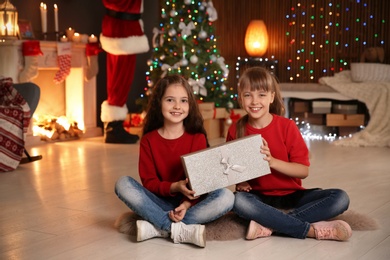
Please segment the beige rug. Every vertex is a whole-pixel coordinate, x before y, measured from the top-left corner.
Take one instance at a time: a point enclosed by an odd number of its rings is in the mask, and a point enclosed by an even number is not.
[[[207,240],[221,240],[219,241],[234,240],[244,238],[248,221],[242,219],[233,213],[229,213],[219,219],[210,223],[206,224]],[[379,228],[377,221],[369,216],[358,213],[352,210],[349,210],[335,218],[346,221],[351,226],[352,230],[357,230],[361,231],[366,230],[374,230]],[[141,218],[132,212],[127,212],[118,217],[115,223],[115,227],[122,233],[134,236],[136,235],[136,228],[135,221]]]

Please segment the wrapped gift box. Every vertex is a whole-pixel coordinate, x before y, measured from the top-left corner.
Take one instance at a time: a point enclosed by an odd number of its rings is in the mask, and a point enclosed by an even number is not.
[[[292,104],[294,105],[293,107],[293,111],[297,113],[300,113],[309,112],[310,108],[309,103],[308,101],[296,101]]]
[[[206,102],[202,103],[199,103],[198,106],[204,120],[211,119],[223,119],[227,117],[228,115],[228,114],[225,108],[216,108],[213,102]]]
[[[312,104],[312,113],[315,114],[324,114],[329,113],[331,112],[332,102],[330,101],[313,101]]]
[[[364,114],[351,114],[353,115],[345,114],[327,114],[326,117],[326,125],[329,126],[340,126],[338,127],[345,126],[359,126],[364,125]]]
[[[222,137],[223,133],[223,121],[225,120],[217,119],[205,119],[203,123],[207,134],[208,140]]]
[[[125,128],[127,131],[128,132],[131,134],[138,135],[140,139],[142,137],[143,131],[143,127],[128,127],[130,128]]]
[[[301,122],[303,121],[312,125],[323,125],[325,120],[324,119],[324,114],[315,114],[306,112],[302,113],[298,113],[295,112],[291,113],[291,118],[295,120],[297,119]]]
[[[263,159],[264,155],[260,153],[260,148],[262,144],[262,140],[261,135],[252,135],[199,151],[181,156],[182,163],[189,181],[190,188],[196,192],[196,196],[204,194],[215,190],[265,175],[270,173],[269,163]]]
[[[332,112],[336,114],[356,114],[358,109],[358,106],[355,104],[333,104],[332,108]]]

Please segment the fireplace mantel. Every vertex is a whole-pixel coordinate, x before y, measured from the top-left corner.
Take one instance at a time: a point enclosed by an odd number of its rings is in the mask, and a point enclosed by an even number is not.
[[[85,80],[85,72],[87,65],[87,58],[85,54],[85,49],[86,45],[82,43],[72,43],[72,49],[71,70],[69,75],[65,81],[65,100],[66,116],[74,119],[78,122],[82,122],[84,126],[84,137],[101,136],[103,131],[97,126],[96,117],[96,77],[89,80]],[[19,83],[19,73],[23,70],[24,64],[24,58],[22,54],[22,40],[6,41],[0,42],[0,75],[12,78],[14,83]],[[43,55],[38,56],[38,71],[47,70],[58,70],[57,51],[57,42],[45,41],[40,41],[40,45]],[[34,83],[40,84],[33,79]],[[26,139],[28,144],[29,138]],[[42,91],[42,86],[40,86]]]

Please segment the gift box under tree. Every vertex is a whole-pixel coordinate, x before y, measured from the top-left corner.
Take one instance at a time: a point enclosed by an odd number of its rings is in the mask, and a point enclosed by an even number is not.
[[[201,113],[204,120],[204,126],[207,133],[208,139],[211,139],[223,137],[225,120],[227,118],[229,114],[225,108],[217,108],[213,102],[204,102],[199,104],[199,108]]]

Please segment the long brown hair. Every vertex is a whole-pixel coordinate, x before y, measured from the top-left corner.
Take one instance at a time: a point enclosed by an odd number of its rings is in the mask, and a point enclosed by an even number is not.
[[[283,116],[285,113],[285,109],[282,97],[280,91],[279,85],[276,79],[267,69],[260,67],[253,67],[246,69],[242,76],[240,77],[237,90],[238,90],[239,99],[238,100],[241,107],[241,100],[242,94],[245,90],[250,89],[250,91],[263,90],[268,92],[275,93],[274,100],[270,105],[269,112],[278,115]],[[236,130],[237,128],[237,138],[245,136],[245,128],[249,118],[247,114],[237,121]]]
[[[144,122],[143,134],[145,135],[147,133],[160,128],[164,125],[164,118],[162,112],[162,99],[168,86],[175,84],[180,84],[185,88],[188,95],[189,111],[188,115],[183,122],[185,131],[191,134],[200,133],[204,134],[206,138],[207,146],[209,145],[207,138],[207,134],[203,125],[203,118],[201,114],[195,97],[193,93],[192,88],[188,83],[186,79],[179,75],[172,74],[164,77],[159,80],[153,88],[151,96],[148,103],[147,112]]]

